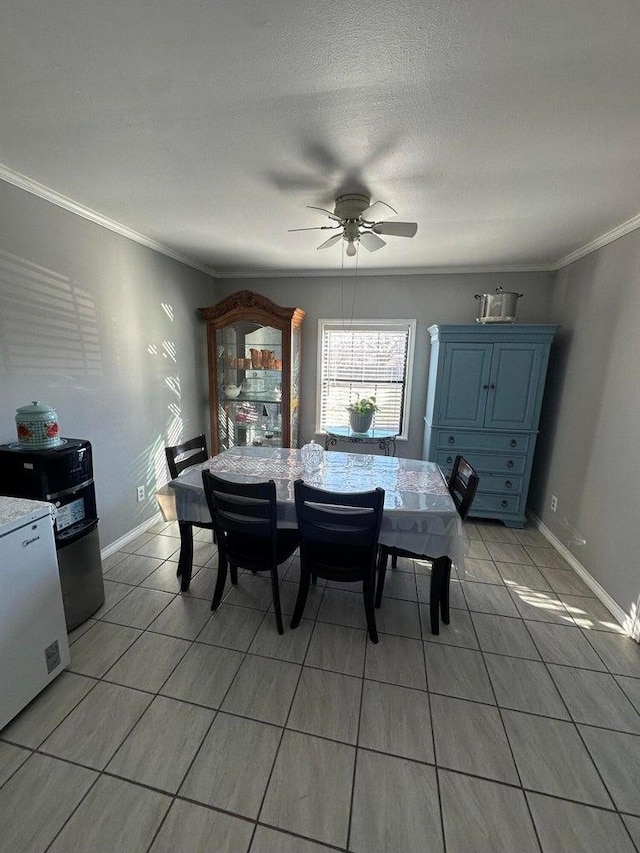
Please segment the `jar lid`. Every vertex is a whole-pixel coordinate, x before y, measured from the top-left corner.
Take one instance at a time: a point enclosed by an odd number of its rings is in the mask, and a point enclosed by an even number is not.
[[[57,418],[57,413],[52,407],[38,401],[32,401],[32,403],[21,407],[16,410],[16,414],[21,416],[38,415],[50,415]]]

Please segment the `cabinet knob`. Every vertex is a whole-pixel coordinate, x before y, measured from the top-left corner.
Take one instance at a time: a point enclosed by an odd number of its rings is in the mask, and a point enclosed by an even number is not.
[[[485,384],[482,386],[484,390],[487,390],[489,387],[489,385],[487,384]]]
[[[501,503],[502,506],[506,508],[508,505],[508,501],[505,499],[503,499]]]
[[[455,443],[455,439],[454,436],[449,436],[448,441],[449,444],[453,444]]]
[[[452,464],[453,462],[453,458],[450,456],[448,456],[446,460],[447,464]]]
[[[491,384],[489,387],[491,390],[495,390],[496,387],[495,384]]]
[[[514,463],[513,460],[509,459],[506,464],[508,468],[512,468],[514,467]]]
[[[509,489],[512,488],[512,481],[508,480],[506,480],[505,483],[505,487]]]
[[[510,444],[510,446],[515,447],[516,447],[518,442],[517,441],[516,439],[511,439]]]

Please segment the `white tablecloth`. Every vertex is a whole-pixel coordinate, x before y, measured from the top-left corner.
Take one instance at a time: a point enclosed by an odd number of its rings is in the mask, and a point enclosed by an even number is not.
[[[190,469],[158,491],[156,495],[166,520],[182,520],[196,522],[209,522],[210,518],[202,483],[202,470],[207,469],[227,479],[239,482],[255,482],[273,479],[276,484],[279,518],[283,526],[296,526],[293,484],[299,477],[311,485],[333,491],[356,492],[381,487],[386,491],[380,538],[382,544],[434,557],[449,556],[457,567],[460,576],[464,577],[464,541],[461,521],[439,468],[435,463],[391,457],[336,452],[324,453],[324,462],[319,469],[311,473],[304,471],[299,450],[261,447],[244,447],[226,451]]]

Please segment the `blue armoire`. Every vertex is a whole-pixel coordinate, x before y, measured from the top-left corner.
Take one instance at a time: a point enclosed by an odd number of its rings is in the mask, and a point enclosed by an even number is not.
[[[526,504],[550,349],[557,326],[508,324],[436,325],[430,327],[431,352],[426,410],[423,459],[436,461],[448,475],[457,454],[463,455],[480,475],[479,487],[471,511],[471,516],[498,519],[510,527],[524,527]]]

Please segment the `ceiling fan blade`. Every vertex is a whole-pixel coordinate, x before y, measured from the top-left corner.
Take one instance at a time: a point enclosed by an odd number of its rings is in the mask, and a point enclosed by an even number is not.
[[[386,223],[376,223],[372,230],[377,234],[381,234],[408,237],[414,237],[417,231],[417,223],[413,222],[390,222]]]
[[[316,248],[320,249],[327,248],[334,244],[342,238],[343,234],[335,234],[319,246]]]
[[[361,217],[364,221],[375,222],[387,219],[397,214],[397,211],[387,204],[381,201],[377,201],[362,212]]]
[[[360,242],[362,246],[370,252],[376,251],[386,245],[386,242],[375,234],[369,231],[360,234]]]
[[[319,226],[303,228],[288,229],[289,232],[306,231],[311,230],[334,230],[343,226],[337,225],[335,226]]]
[[[324,213],[334,220],[338,222],[343,222],[337,215],[330,211],[320,207],[307,205],[308,208],[318,210]]]

